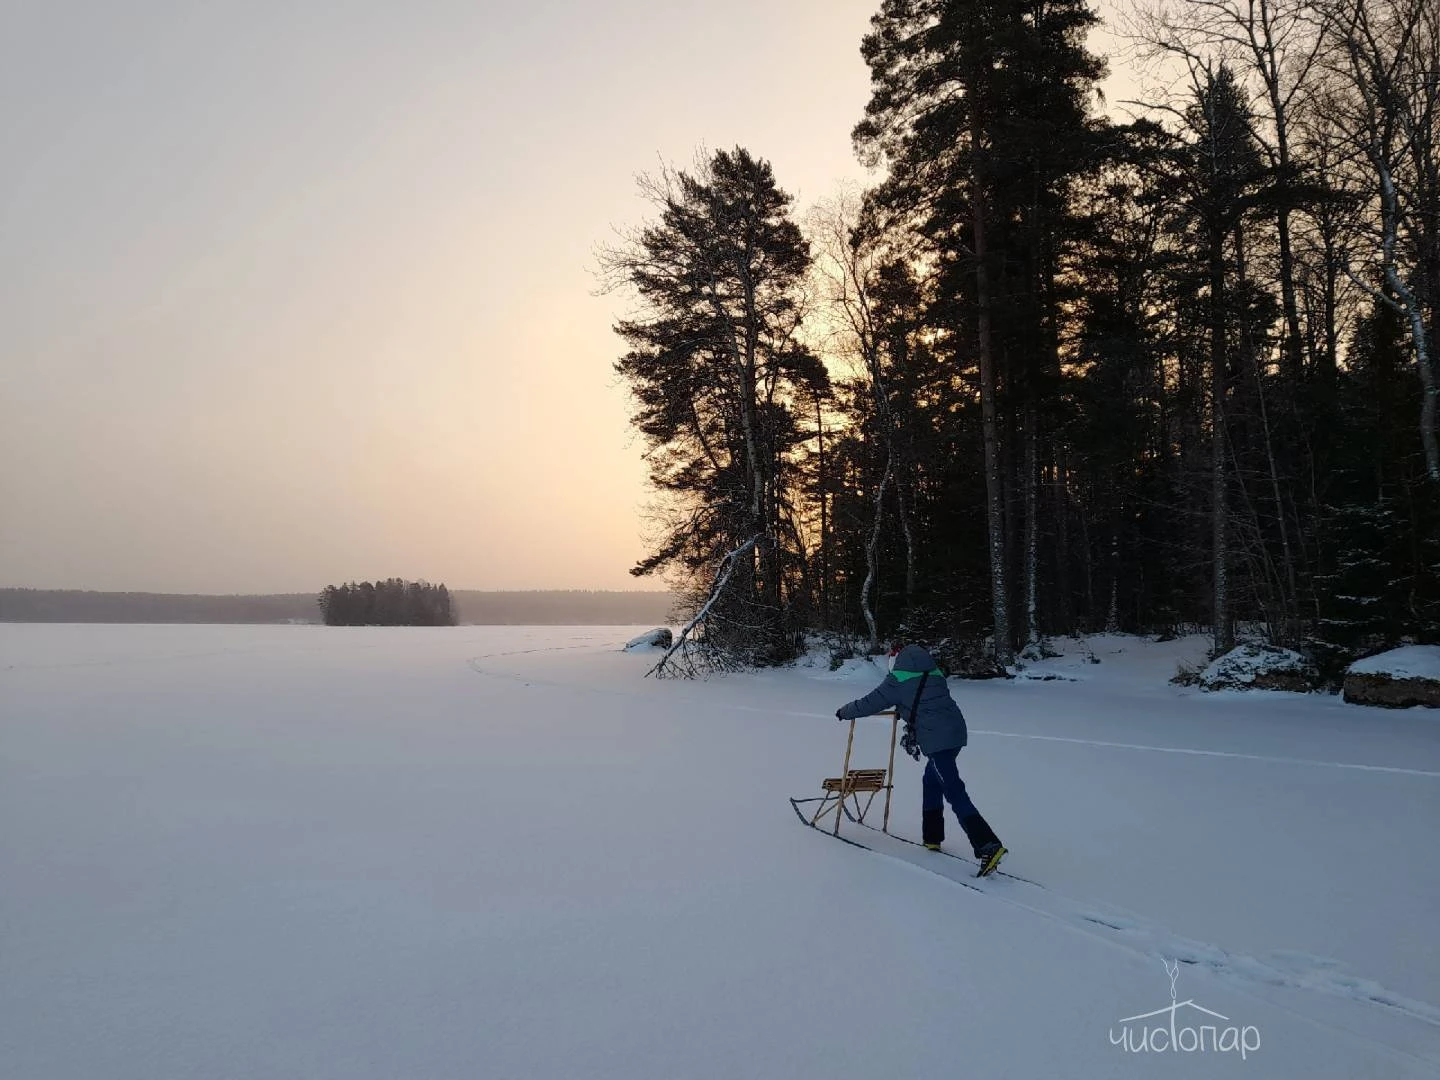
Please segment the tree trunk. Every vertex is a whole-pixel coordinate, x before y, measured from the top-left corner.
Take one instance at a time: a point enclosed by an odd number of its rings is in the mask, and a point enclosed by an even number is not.
[[[862,587],[861,599],[862,613],[869,631],[870,648],[873,653],[878,645],[878,630],[871,603],[871,595],[878,573],[878,549],[882,530],[884,498],[893,472],[894,457],[893,450],[888,450],[885,469],[875,495],[873,524],[867,547],[867,574]]]
[[[1118,616],[1118,600],[1119,596],[1118,583],[1120,567],[1118,533],[1112,522],[1111,539],[1111,548],[1109,560],[1110,576],[1110,597],[1105,627],[1106,633],[1117,634],[1121,631]]]
[[[827,629],[830,611],[829,590],[830,579],[829,556],[829,531],[827,486],[828,476],[825,457],[825,434],[821,396],[816,392],[817,438],[818,445],[817,456],[818,479],[817,484],[820,514],[820,533],[819,558],[820,568],[819,589],[820,629]]]
[[[1383,266],[1385,277],[1394,297],[1383,297],[1395,310],[1408,319],[1417,368],[1422,388],[1420,434],[1428,479],[1434,483],[1440,483],[1440,452],[1436,432],[1438,389],[1429,354],[1427,330],[1422,304],[1409,283],[1402,279],[1397,269],[1395,250],[1397,246],[1400,210],[1393,175],[1384,160],[1377,154],[1374,159],[1380,179],[1383,232]]]
[[[1303,341],[1301,333],[1294,275],[1294,259],[1292,251],[1290,229],[1290,211],[1283,207],[1277,215],[1277,230],[1279,241],[1280,269],[1283,307],[1286,326],[1286,339],[1282,354],[1286,359],[1285,372],[1292,385],[1298,385],[1303,370]],[[1281,157],[1283,163],[1289,159],[1282,142]]]
[[[1285,373],[1293,385],[1297,385],[1302,373],[1302,343],[1295,282],[1294,261],[1291,239],[1289,206],[1281,205],[1276,218],[1280,260],[1280,279],[1286,334],[1283,352],[1286,361]],[[1257,57],[1267,88],[1275,124],[1276,150],[1281,175],[1288,184],[1290,174],[1290,156],[1288,140],[1288,119],[1280,83],[1281,73],[1277,64],[1271,37],[1270,14],[1262,3],[1261,12],[1265,46]]]
[[[1075,633],[1074,605],[1071,590],[1069,537],[1069,505],[1067,451],[1062,448],[1055,455],[1055,474],[1053,483],[1054,507],[1056,526],[1056,544],[1055,563],[1058,625],[1066,635]]]
[[[1283,582],[1280,589],[1281,628],[1279,636],[1284,644],[1293,644],[1296,636],[1296,621],[1298,617],[1298,588],[1285,506],[1274,448],[1274,441],[1265,388],[1265,375],[1247,323],[1243,337],[1246,360],[1255,384],[1257,405],[1275,515],[1281,545]],[[1243,228],[1238,224],[1235,231],[1236,259],[1241,286],[1246,282],[1246,254]]]
[[[1004,517],[1005,490],[1001,470],[997,409],[997,384],[992,342],[991,291],[986,236],[987,212],[984,171],[978,159],[973,170],[972,198],[977,312],[977,329],[987,502],[988,541],[992,595],[994,654],[1000,665],[1009,664],[1013,659],[1008,602]],[[972,153],[983,154],[981,131],[972,129]]]
[[[1226,334],[1224,236],[1221,231],[1211,228],[1209,262],[1211,322],[1210,337],[1211,383],[1210,387],[1212,462],[1212,594],[1213,648],[1217,655],[1234,648],[1234,636],[1229,604],[1228,557],[1228,508],[1226,468],[1227,446],[1224,407],[1226,388]]]
[[[1333,392],[1338,372],[1338,281],[1340,270],[1340,258],[1333,224],[1326,223],[1323,237],[1324,253],[1324,321],[1325,347],[1324,368],[1322,372],[1322,384],[1328,395]]]
[[[897,484],[899,516],[905,543],[906,561],[904,596],[907,609],[913,605],[916,585],[916,550],[910,512],[910,500],[908,496],[908,484],[901,479]]]
[[[1038,517],[1039,509],[1038,486],[1038,436],[1036,430],[1037,419],[1033,406],[1028,410],[1025,461],[1025,500],[1026,522],[1025,557],[1026,597],[1026,619],[1027,649],[1033,646],[1037,651],[1040,646],[1037,607],[1038,581]]]

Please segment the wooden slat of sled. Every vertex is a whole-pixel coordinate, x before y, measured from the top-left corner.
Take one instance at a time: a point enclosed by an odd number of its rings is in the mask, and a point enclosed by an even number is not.
[[[886,785],[886,770],[852,770],[843,778],[827,778],[822,781],[822,789],[828,791],[876,791],[883,790]]]

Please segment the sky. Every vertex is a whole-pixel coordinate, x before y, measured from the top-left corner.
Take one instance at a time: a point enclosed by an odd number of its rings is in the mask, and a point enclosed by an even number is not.
[[[733,0],[725,5],[634,0],[213,2],[18,0],[0,11],[0,586],[214,593],[312,591],[334,582],[400,576],[481,589],[662,587],[626,573],[645,552],[643,446],[630,430],[628,396],[612,370],[622,348],[612,328],[626,301],[598,292],[596,249],[649,216],[635,177],[736,144],[770,160],[799,211],[846,183],[867,182],[848,137],[869,95],[859,44],[879,0]]]

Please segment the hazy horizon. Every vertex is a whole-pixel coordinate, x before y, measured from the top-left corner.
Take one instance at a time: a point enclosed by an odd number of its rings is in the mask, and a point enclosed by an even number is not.
[[[664,588],[626,572],[644,553],[645,467],[612,366],[623,346],[610,329],[625,300],[595,294],[595,248],[649,215],[634,178],[667,162],[687,166],[700,148],[742,145],[771,161],[797,212],[863,176],[848,137],[869,95],[859,44],[879,0],[741,0],[721,8],[640,2],[496,4],[435,0],[413,3],[83,5],[61,2],[10,9],[0,20],[0,88],[13,106],[0,120],[0,389],[0,586],[245,595],[309,591],[328,582],[392,575],[456,583],[475,590]]]
[[[11,586],[0,584],[0,594],[21,592],[46,593],[89,593],[103,595],[121,595],[192,596],[229,598],[233,597],[312,596],[318,594],[328,585],[340,585],[348,582],[328,582],[313,589],[282,592],[254,593],[184,593],[168,592],[160,593],[149,590],[110,590],[37,588],[29,586]],[[634,594],[641,593],[670,594],[671,590],[652,587],[635,587],[627,589],[506,589],[498,590],[476,589],[463,585],[452,585],[447,582],[428,582],[435,585],[443,585],[452,592],[492,593],[499,594],[530,593],[598,593],[602,592]],[[365,580],[374,583],[377,579],[373,576]]]
[[[321,622],[320,589],[302,593],[243,595],[171,594],[33,590],[0,588],[0,623],[168,623],[209,624]],[[457,588],[448,590],[457,623],[465,625],[663,625],[668,624],[675,596],[665,591],[551,590],[527,591],[486,591]]]

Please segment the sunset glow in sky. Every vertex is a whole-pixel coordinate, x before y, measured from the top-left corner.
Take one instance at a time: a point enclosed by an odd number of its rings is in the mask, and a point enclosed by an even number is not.
[[[738,0],[725,4],[478,0],[86,3],[35,0],[0,12],[0,18],[0,586],[211,592],[308,591],[341,579],[416,576],[469,588],[656,588],[625,573],[643,552],[644,467],[612,365],[621,348],[610,327],[624,299],[596,294],[594,249],[647,215],[634,175],[693,159],[697,148],[742,145],[773,162],[779,181],[804,207],[863,175],[848,138],[869,94],[858,45],[879,0]]]

